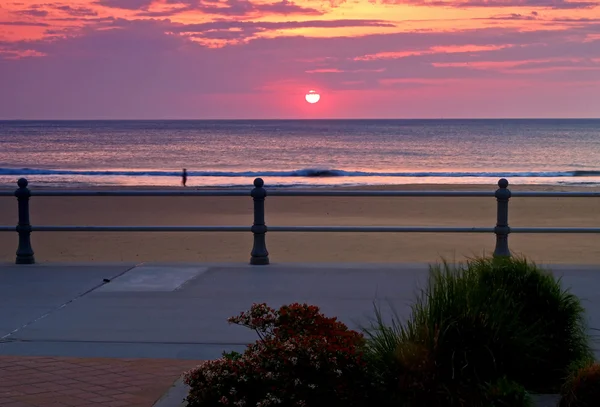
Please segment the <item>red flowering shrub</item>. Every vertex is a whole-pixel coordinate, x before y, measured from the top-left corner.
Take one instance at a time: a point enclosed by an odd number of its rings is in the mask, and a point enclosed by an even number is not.
[[[600,406],[600,364],[596,363],[579,369],[563,387],[562,396],[559,405],[561,407],[593,407]]]
[[[236,406],[260,407],[277,405],[286,406],[366,406],[369,392],[369,383],[366,364],[363,358],[364,339],[362,335],[349,329],[335,318],[329,318],[321,314],[318,307],[301,304],[284,305],[277,311],[264,304],[254,304],[249,311],[228,319],[230,323],[245,326],[256,331],[260,339],[247,347],[244,353],[224,353],[222,358],[208,362],[185,374],[185,383],[191,388],[187,400],[189,407]]]

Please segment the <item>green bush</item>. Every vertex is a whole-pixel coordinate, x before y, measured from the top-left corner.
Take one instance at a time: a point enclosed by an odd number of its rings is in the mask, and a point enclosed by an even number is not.
[[[538,338],[531,349],[528,349],[524,358],[515,360],[506,373],[513,379],[525,385],[528,389],[543,392],[553,392],[559,389],[573,364],[580,365],[594,361],[585,319],[585,311],[578,297],[562,288],[560,279],[556,279],[553,275],[522,258],[505,259],[478,259],[469,263],[480,277],[480,287],[485,291],[490,292],[496,289],[505,291],[505,296],[510,302],[507,307],[517,312],[523,325]]]
[[[600,406],[600,364],[593,364],[577,370],[573,376],[567,381],[562,391],[559,407],[595,407]]]
[[[461,394],[463,389],[479,387],[484,383],[494,383],[503,377],[522,384],[529,390],[541,392],[558,389],[567,374],[569,365],[577,361],[590,359],[592,354],[588,344],[582,308],[577,297],[565,291],[550,274],[521,258],[479,258],[455,267],[445,263],[431,267],[428,283],[418,296],[410,317],[404,324],[399,324],[397,316],[390,326],[386,324],[378,310],[373,325],[364,331],[368,338],[368,357],[379,373],[382,385],[388,388],[393,397],[400,399],[423,397],[425,392]],[[461,396],[452,405],[475,405]]]
[[[533,403],[532,399],[523,386],[513,381],[510,381],[504,377],[495,382],[486,385],[484,390],[485,400],[485,407],[531,407]]]

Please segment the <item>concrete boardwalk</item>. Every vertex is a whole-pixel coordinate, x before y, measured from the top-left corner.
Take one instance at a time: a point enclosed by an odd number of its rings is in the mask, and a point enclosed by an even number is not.
[[[353,328],[359,323],[366,324],[373,315],[373,302],[378,303],[385,313],[391,303],[401,317],[406,317],[418,287],[425,281],[428,265],[421,264],[274,264],[267,266],[252,266],[240,264],[162,264],[156,263],[120,264],[80,264],[0,265],[0,355],[93,358],[132,358],[175,359],[195,361],[219,357],[223,350],[242,350],[245,344],[256,339],[255,334],[247,329],[226,324],[227,318],[249,308],[253,302],[265,302],[274,307],[290,302],[306,302],[320,306],[325,315],[337,316]],[[595,266],[550,266],[554,273],[563,278],[563,284],[583,299],[594,337],[600,326],[600,274]],[[600,358],[600,346],[596,346],[596,353]]]

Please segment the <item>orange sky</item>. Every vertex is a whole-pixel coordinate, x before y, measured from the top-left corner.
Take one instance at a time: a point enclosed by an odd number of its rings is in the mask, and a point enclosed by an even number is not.
[[[207,118],[372,117],[600,117],[600,0],[439,0],[306,1],[180,0],[20,0],[0,1],[0,118]],[[302,94],[316,88],[324,97],[314,106],[307,105]]]

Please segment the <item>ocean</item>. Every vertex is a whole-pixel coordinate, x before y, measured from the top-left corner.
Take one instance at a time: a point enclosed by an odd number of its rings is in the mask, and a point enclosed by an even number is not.
[[[32,186],[75,187],[110,186],[179,186],[182,167],[187,169],[189,187],[250,187],[255,177],[263,177],[267,186],[333,186],[411,184],[494,184],[503,176],[514,184],[542,184],[600,186],[600,119],[507,120],[263,120],[215,121],[0,121],[0,187],[14,187],[17,178],[26,177]]]

